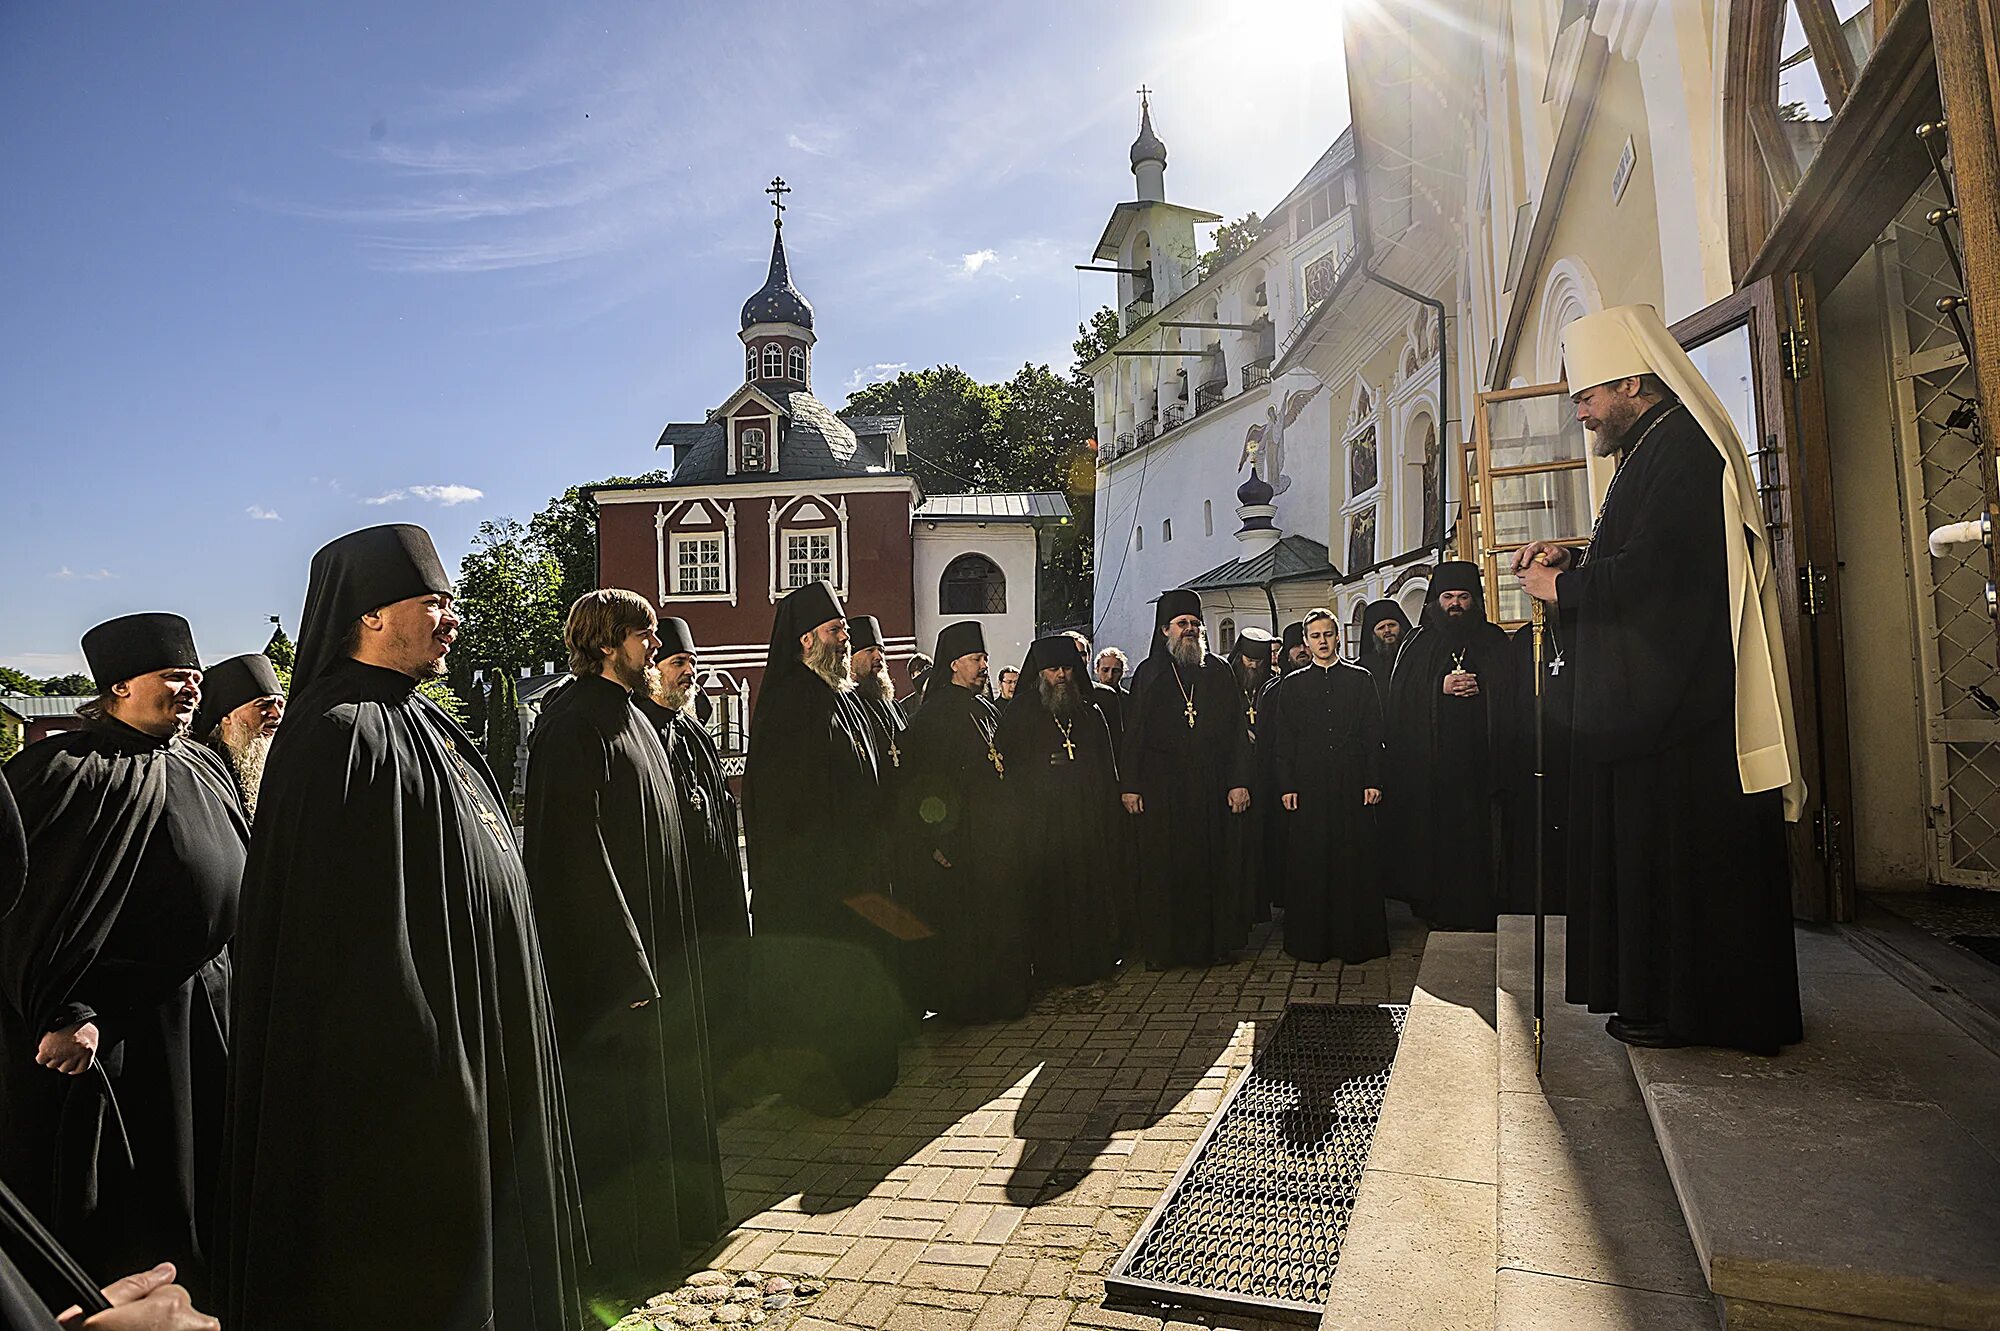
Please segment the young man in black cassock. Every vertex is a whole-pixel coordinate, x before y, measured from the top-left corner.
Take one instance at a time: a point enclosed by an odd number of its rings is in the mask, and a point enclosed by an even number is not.
[[[908,724],[896,700],[894,684],[890,675],[879,621],[875,616],[863,615],[849,618],[851,659],[850,668],[854,684],[853,697],[867,719],[878,768],[885,774],[893,774],[901,765],[901,737]]]
[[[1240,889],[1240,907],[1247,924],[1258,924],[1270,919],[1272,905],[1281,903],[1273,886],[1278,882],[1281,848],[1273,844],[1280,834],[1270,825],[1278,820],[1278,803],[1275,785],[1275,729],[1263,721],[1264,696],[1274,675],[1271,659],[1272,633],[1251,625],[1240,631],[1228,653],[1228,661],[1243,694],[1246,726],[1251,740],[1256,773],[1250,808],[1244,819],[1246,863]]]
[[[1368,604],[1364,611],[1360,648],[1360,664],[1371,677],[1380,709],[1386,716],[1393,668],[1411,628],[1401,605],[1390,599],[1379,599]]]
[[[1433,572],[1420,627],[1406,642],[1393,671],[1386,738],[1389,765],[1385,799],[1394,824],[1402,895],[1435,929],[1482,931],[1494,929],[1501,888],[1500,802],[1511,773],[1511,740],[1515,734],[1513,654],[1504,631],[1487,620],[1479,568],[1468,561],[1446,561]]]
[[[284,689],[270,660],[259,652],[229,658],[208,668],[203,675],[201,700],[192,733],[219,756],[234,775],[247,817],[253,819],[270,743],[282,721],[285,702]]]
[[[225,1211],[225,1326],[333,1331],[365,1326],[537,1331],[579,1326],[575,1181],[554,1022],[531,895],[500,787],[461,729],[418,686],[440,674],[458,625],[446,572],[423,528],[399,524],[364,529],[329,542],[312,560],[287,717],[271,749],[245,881],[237,944]]]
[[[1037,987],[1085,984],[1111,976],[1119,959],[1118,918],[1119,887],[1131,874],[1115,761],[1104,719],[1085,691],[1088,669],[1083,655],[1068,635],[1039,638],[1028,652],[1014,700],[1001,721],[994,741],[1008,772],[1006,784],[1021,834],[1019,867],[1029,894],[1031,947]]]
[[[932,935],[913,948],[911,973],[917,1001],[951,1020],[973,1022],[1012,1019],[1026,1012],[1032,991],[1025,881],[1019,871],[1019,834],[1002,757],[993,743],[998,720],[986,694],[988,667],[981,625],[964,620],[942,629],[924,704],[903,737],[904,763],[898,775],[893,818],[899,848],[897,884],[902,903]]]
[[[167,1259],[202,1300],[211,1288],[229,1026],[230,942],[236,927],[248,829],[234,781],[220,758],[186,736],[200,699],[201,670],[188,621],[172,614],[137,614],[99,624],[83,637],[83,653],[102,692],[84,711],[84,727],[30,744],[3,769],[24,821],[29,870],[18,906],[0,922],[0,1125],[0,1172],[100,1284]]]
[[[1363,963],[1389,952],[1380,870],[1377,814],[1382,795],[1382,726],[1379,705],[1366,670],[1340,661],[1340,627],[1330,610],[1314,609],[1304,622],[1310,662],[1284,678],[1280,687],[1284,724],[1273,735],[1278,786],[1286,827],[1288,903],[1284,923],[1284,951],[1301,961]]]
[[[563,633],[571,678],[542,706],[528,757],[523,851],[555,1014],[590,1251],[585,1291],[613,1306],[659,1293],[687,1249],[712,1239],[727,1223],[697,931],[676,785],[656,728],[634,705],[661,643],[651,605],[634,592],[606,588],[580,596],[568,613]]]
[[[904,1014],[895,974],[896,945],[907,931],[890,892],[877,765],[865,718],[853,701],[845,613],[831,586],[822,580],[793,591],[778,603],[764,672],[757,691],[745,778],[745,806],[762,1044],[783,1062],[791,1078],[786,1093],[811,1112],[836,1115],[885,1094],[895,1083]]]
[[[1122,803],[1138,822],[1138,922],[1141,954],[1155,967],[1207,965],[1226,959],[1243,942],[1244,928],[1235,888],[1248,871],[1244,814],[1249,810],[1255,773],[1244,700],[1228,663],[1206,652],[1199,596],[1188,590],[1172,590],[1159,597],[1153,645],[1132,702],[1120,765]]]
[[[655,728],[665,749],[679,802],[689,889],[702,964],[702,988],[717,1095],[725,1103],[748,1094],[751,1041],[750,917],[741,854],[739,806],[725,776],[715,741],[690,704],[696,692],[697,648],[686,621],[670,616],[658,621],[657,667],[633,701]]]
[[[1585,555],[1541,541],[1519,551],[1515,567],[1524,590],[1560,610],[1559,632],[1575,675],[1567,951],[1569,1000],[1612,1015],[1610,1033],[1636,1045],[1705,1044],[1769,1054],[1803,1037],[1783,820],[1800,816],[1804,795],[1771,549],[1754,474],[1727,412],[1651,306],[1624,306],[1576,320],[1561,333],[1568,379],[1595,452],[1622,458]]]

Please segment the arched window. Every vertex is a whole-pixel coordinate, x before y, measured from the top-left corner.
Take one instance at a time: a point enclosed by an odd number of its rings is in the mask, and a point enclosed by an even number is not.
[[[1224,617],[1218,627],[1218,655],[1228,658],[1236,640],[1236,625],[1233,617]]]
[[[761,428],[751,427],[743,429],[739,438],[739,471],[763,471],[766,465],[765,433]]]
[[[968,553],[955,558],[946,568],[940,586],[940,613],[947,615],[977,615],[1002,614],[1006,612],[1005,579],[996,564],[982,554]]]
[[[1163,543],[1173,540],[1171,519],[1163,519],[1162,526],[1162,539]]]
[[[763,353],[763,379],[777,379],[783,377],[785,366],[785,349],[781,344],[774,341],[765,343]]]
[[[1133,530],[1134,544],[1135,550],[1143,551],[1143,526],[1136,524]]]
[[[758,353],[755,345],[746,346],[746,380],[753,380],[757,377],[758,363]]]
[[[1213,512],[1212,501],[1205,499],[1203,505],[1204,527],[1205,536],[1213,536]]]
[[[806,379],[807,354],[803,347],[792,347],[789,354],[791,379],[803,383]]]

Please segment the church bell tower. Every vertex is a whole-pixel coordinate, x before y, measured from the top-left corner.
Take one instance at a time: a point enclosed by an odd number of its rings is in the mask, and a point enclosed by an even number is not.
[[[746,382],[757,383],[768,391],[810,390],[811,351],[815,341],[813,307],[791,282],[782,231],[783,198],[792,189],[779,177],[764,191],[772,196],[774,211],[774,240],[767,278],[763,286],[746,301],[741,310],[739,336],[745,347]]]

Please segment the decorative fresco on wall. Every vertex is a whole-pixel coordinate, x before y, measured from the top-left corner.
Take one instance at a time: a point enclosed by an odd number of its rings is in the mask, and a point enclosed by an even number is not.
[[[1250,426],[1246,434],[1236,471],[1251,467],[1256,475],[1272,487],[1273,495],[1282,495],[1291,486],[1291,479],[1285,472],[1284,433],[1322,389],[1316,382],[1309,388],[1286,392],[1282,408],[1275,405],[1267,406],[1265,420]]]

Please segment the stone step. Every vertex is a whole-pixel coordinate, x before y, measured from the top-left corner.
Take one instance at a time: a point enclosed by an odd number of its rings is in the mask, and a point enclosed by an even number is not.
[[[1968,1329],[2000,1327],[2000,1059],[1834,931],[1802,926],[1796,934],[1808,1039],[1772,1060],[1717,1050],[1630,1050],[1629,1056],[1707,1280],[1731,1329],[1931,1326]]]
[[[1664,1331],[1714,1331],[1718,1318],[1622,1044],[1605,1033],[1604,1018],[1563,1002],[1564,920],[1547,920],[1547,993],[1542,1074],[1536,1077],[1533,1030],[1533,917],[1507,916],[1499,921],[1496,954],[1498,1078],[1496,1329],[1521,1331],[1531,1328],[1643,1328]]]
[[[1495,1113],[1494,935],[1430,933],[1391,1080],[1321,1326],[1339,1331],[1488,1331],[1493,1327],[1496,1117]]]

